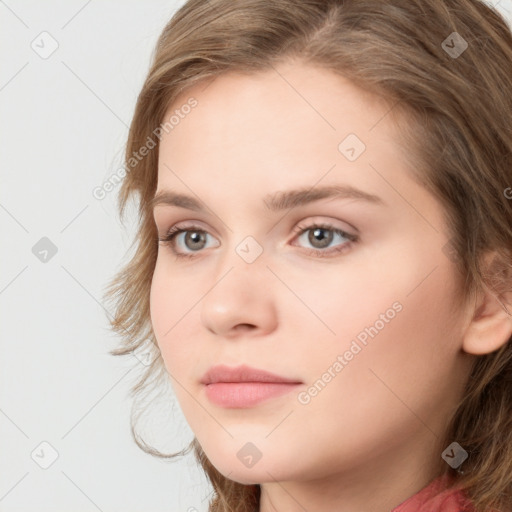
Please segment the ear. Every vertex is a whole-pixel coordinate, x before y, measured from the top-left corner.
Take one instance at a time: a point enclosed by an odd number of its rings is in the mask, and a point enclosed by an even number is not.
[[[468,326],[463,337],[463,350],[468,353],[476,355],[483,355],[496,351],[508,342],[512,335],[512,292],[503,293],[499,296],[496,290],[486,287],[484,291],[481,291]],[[488,266],[495,269],[495,259],[489,254],[485,259],[485,264],[492,259],[492,264]]]

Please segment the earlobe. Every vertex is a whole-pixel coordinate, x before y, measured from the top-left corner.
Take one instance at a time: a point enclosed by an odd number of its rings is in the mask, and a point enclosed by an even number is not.
[[[468,353],[476,355],[483,355],[496,351],[511,340],[512,330],[511,300],[505,302],[490,291],[486,290],[467,328],[463,338],[463,350]]]

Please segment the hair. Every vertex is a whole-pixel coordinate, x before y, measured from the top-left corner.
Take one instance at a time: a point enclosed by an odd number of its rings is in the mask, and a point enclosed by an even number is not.
[[[215,491],[208,512],[252,512],[259,509],[261,485],[244,485],[226,478],[210,463],[195,436],[186,450],[168,455],[147,444],[137,433],[133,419],[141,398],[161,386],[168,376],[151,327],[149,300],[151,283],[158,252],[158,237],[150,205],[157,186],[158,150],[163,118],[178,95],[197,82],[212,79],[229,71],[249,74],[272,70],[281,62],[295,60],[337,73],[389,105],[390,120],[404,121],[399,131],[412,176],[441,202],[450,234],[447,253],[461,277],[461,296],[470,301],[479,291],[490,290],[497,299],[512,289],[512,202],[505,192],[512,184],[512,34],[508,23],[495,8],[477,0],[228,0],[189,0],[176,11],[159,36],[147,77],[137,100],[124,155],[127,172],[119,190],[119,213],[122,220],[129,198],[138,200],[138,221],[134,254],[110,282],[104,297],[116,307],[109,326],[121,336],[121,344],[110,355],[129,355],[148,342],[154,358],[131,391],[133,398],[131,422],[132,437],[142,450],[157,457],[170,458],[186,454],[193,448],[197,462],[202,466]],[[478,512],[512,509],[512,337],[496,351],[476,357],[462,397],[456,407],[444,437],[444,447],[456,441],[470,454],[461,471],[455,471],[440,458],[439,473],[453,477],[453,486],[462,490]],[[456,32],[466,41],[468,48],[459,56],[449,54],[444,42]],[[133,156],[156,135],[158,140],[144,158]],[[489,253],[495,257],[490,264],[484,264],[483,256]]]

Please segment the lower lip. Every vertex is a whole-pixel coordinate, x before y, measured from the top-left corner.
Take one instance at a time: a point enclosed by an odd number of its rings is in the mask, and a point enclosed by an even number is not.
[[[280,396],[288,393],[301,384],[289,383],[238,382],[236,383],[214,383],[206,385],[205,391],[208,398],[213,403],[222,407],[233,408],[249,408],[268,399]]]

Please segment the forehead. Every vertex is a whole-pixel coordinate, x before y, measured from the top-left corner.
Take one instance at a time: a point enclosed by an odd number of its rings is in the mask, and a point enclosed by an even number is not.
[[[187,114],[181,113],[178,123],[166,139],[165,143],[182,150],[182,138],[189,138],[192,132],[198,140],[222,139],[224,147],[238,145],[259,134],[255,144],[260,140],[266,140],[265,135],[280,143],[300,137],[312,141],[321,138],[340,140],[350,133],[354,133],[363,140],[373,135],[372,142],[387,135],[392,140],[395,135],[389,114],[393,106],[384,98],[361,89],[345,78],[329,70],[293,61],[281,64],[278,68],[248,74],[230,71],[212,79],[206,79],[182,92],[168,108],[164,121],[182,110],[188,110]],[[193,98],[197,105],[191,109],[185,106]],[[377,130],[378,125],[383,125],[383,129]]]
[[[390,113],[393,106],[382,98],[359,88],[345,78],[325,69],[290,62],[275,69],[251,74],[231,72],[200,82],[182,92],[168,109],[163,122],[174,116],[173,128],[162,136],[159,151],[158,188],[184,188],[175,175],[186,175],[196,186],[207,176],[210,183],[221,183],[228,179],[233,186],[248,187],[258,177],[263,181],[275,183],[274,189],[289,187],[291,178],[295,184],[305,186],[314,184],[334,166],[338,177],[368,188],[369,163],[392,168],[397,172],[405,167],[403,148],[399,145],[400,133]],[[176,171],[174,177],[169,169]]]

